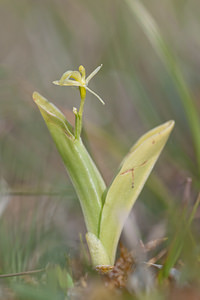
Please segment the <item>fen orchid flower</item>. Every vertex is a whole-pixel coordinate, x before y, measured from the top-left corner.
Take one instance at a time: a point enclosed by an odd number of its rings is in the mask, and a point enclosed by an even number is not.
[[[102,67],[102,64],[99,66],[86,78],[86,74],[85,69],[81,64],[79,67],[79,71],[70,71],[72,70],[67,71],[61,76],[60,80],[54,81],[52,82],[56,85],[63,86],[70,86],[79,87],[80,89],[81,97],[85,99],[86,89],[100,100],[102,104],[106,104],[104,102],[99,95],[98,95],[93,91],[89,88],[88,89],[88,84],[91,79],[97,74]]]

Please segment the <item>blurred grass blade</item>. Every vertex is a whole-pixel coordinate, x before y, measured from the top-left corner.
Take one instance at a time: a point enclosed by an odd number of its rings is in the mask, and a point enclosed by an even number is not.
[[[160,270],[158,278],[159,282],[161,282],[169,276],[170,272],[170,271],[175,265],[180,256],[184,246],[185,245],[186,237],[189,236],[191,243],[194,242],[192,237],[191,234],[190,227],[200,203],[200,194],[199,194],[193,208],[191,213],[187,221],[186,220],[186,212],[184,209],[182,216],[178,217],[177,213],[176,216],[176,220],[178,219],[178,227],[176,231],[172,242],[171,242],[169,251],[165,262],[162,269]]]
[[[100,215],[102,207],[102,196],[105,189],[105,184],[99,172],[89,154],[82,143],[81,139],[77,140],[74,136],[72,127],[65,118],[65,117],[55,106],[42,96],[35,92],[33,98],[37,105],[43,117],[61,156],[71,178],[72,182],[79,197],[85,220],[88,231],[97,235]]]
[[[167,70],[171,76],[179,94],[181,102],[183,106],[188,122],[191,132],[194,146],[196,154],[196,158],[198,163],[198,173],[200,176],[200,139],[199,135],[200,131],[200,122],[198,110],[194,102],[193,98],[177,63],[177,59],[170,50],[167,44],[161,34],[159,29],[157,25],[152,17],[140,1],[136,0],[125,0],[134,16],[143,29],[147,37],[155,50],[165,65]]]
[[[143,187],[167,140],[174,126],[174,121],[169,121],[157,127],[143,135],[132,148],[122,163],[122,165],[119,172],[112,183],[108,191],[103,208],[102,213],[99,238],[107,252],[112,264],[114,263],[115,255],[118,242],[125,221],[132,207]]]
[[[184,244],[185,236],[186,234],[185,223],[183,219],[183,216],[180,216],[176,215],[178,220],[178,227],[177,231],[176,231],[173,239],[170,244],[170,248],[168,253],[167,258],[163,266],[158,275],[158,281],[161,283],[166,277],[167,279],[170,274],[170,271],[175,265],[181,254]],[[184,227],[184,231],[183,229]]]
[[[192,211],[189,218],[188,222],[188,226],[190,226],[194,218],[198,207],[199,207],[200,201],[200,193],[199,193],[196,201]]]

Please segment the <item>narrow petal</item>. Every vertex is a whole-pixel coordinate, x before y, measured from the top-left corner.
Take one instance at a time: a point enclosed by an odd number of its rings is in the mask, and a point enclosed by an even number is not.
[[[73,72],[74,71],[68,70],[70,71],[66,71],[62,76],[59,81],[62,82],[63,82],[68,79],[69,79],[71,75]]]
[[[76,87],[80,86],[84,86],[82,84],[76,81],[68,79],[69,80],[67,80],[63,82],[57,81],[53,81],[53,84],[61,86],[78,86]]]
[[[71,78],[75,80],[77,82],[82,83],[82,78],[80,72],[76,71],[71,71],[71,70],[66,72],[61,76],[60,80],[52,82],[57,85],[68,85],[69,79]],[[72,82],[71,80],[70,82]]]
[[[51,82],[56,85],[60,85],[60,81],[56,80],[56,81]]]
[[[100,96],[86,86],[84,86],[85,88],[86,89],[95,96],[97,97],[102,104],[106,104],[105,103]]]
[[[86,86],[92,78],[98,73],[101,68],[102,68],[103,64],[102,64],[96,68],[86,79]]]
[[[82,82],[82,78],[80,72],[78,71],[73,71],[70,76],[70,78],[71,78],[77,81],[78,82]]]

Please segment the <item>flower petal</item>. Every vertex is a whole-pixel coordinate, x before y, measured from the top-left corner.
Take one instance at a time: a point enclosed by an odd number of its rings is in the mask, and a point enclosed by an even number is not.
[[[86,86],[92,78],[98,73],[101,68],[102,68],[103,64],[102,64],[96,68],[86,79]]]
[[[68,79],[69,80],[63,81],[65,82],[60,82],[60,80],[58,81],[53,81],[53,84],[61,86],[78,86],[76,87],[80,86],[84,86],[83,87],[85,86],[80,83],[76,81]]]
[[[87,90],[99,99],[100,102],[104,105],[105,105],[105,103],[100,96],[86,86],[84,86],[86,90]]]

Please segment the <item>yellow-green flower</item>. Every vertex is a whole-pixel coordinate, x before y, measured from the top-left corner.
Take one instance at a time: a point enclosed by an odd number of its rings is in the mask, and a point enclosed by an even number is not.
[[[98,98],[102,103],[102,104],[106,104],[104,102],[99,95],[98,96],[95,92],[88,88],[88,84],[91,79],[96,75],[101,68],[102,66],[102,64],[99,66],[86,78],[86,74],[85,69],[81,64],[79,67],[79,71],[72,71],[70,70],[64,73],[58,81],[54,81],[52,82],[56,85],[63,86],[73,86],[83,88],[86,90],[87,90]]]

